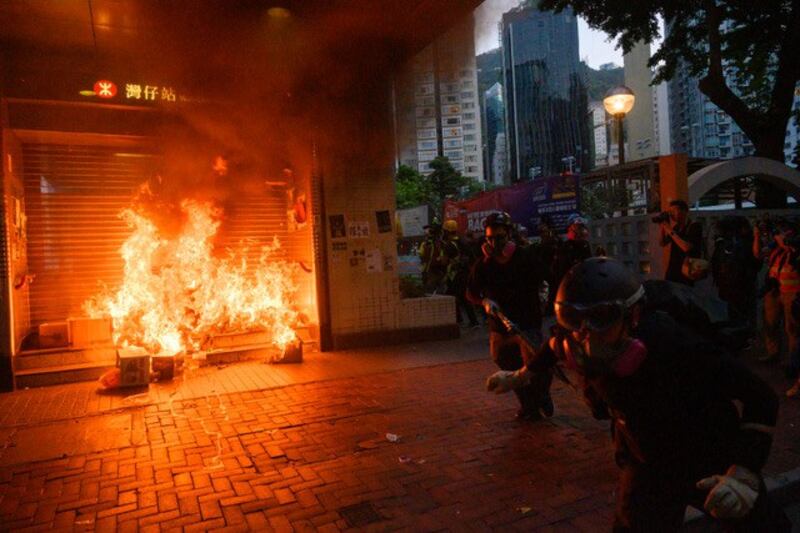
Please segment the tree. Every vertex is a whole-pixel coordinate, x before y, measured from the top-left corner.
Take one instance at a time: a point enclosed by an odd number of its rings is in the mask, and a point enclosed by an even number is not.
[[[428,164],[432,171],[428,176],[424,176],[411,167],[404,165],[400,166],[396,175],[397,208],[404,208],[427,204],[441,217],[444,200],[451,198],[465,199],[485,189],[483,184],[473,179],[465,177],[453,167],[448,158],[439,156]]]
[[[411,167],[402,164],[398,169],[396,176],[396,206],[400,209],[418,206],[424,204],[428,204],[429,197],[428,186],[424,176]]]
[[[797,57],[800,46],[800,2],[795,0],[688,0],[540,0],[539,9],[560,11],[568,7],[586,19],[590,26],[604,31],[617,40],[626,53],[639,41],[652,42],[659,34],[658,16],[662,17],[670,30],[650,61],[650,67],[658,67],[654,83],[671,79],[681,61],[686,63],[692,75],[699,78],[699,88],[714,104],[731,116],[753,143],[756,155],[784,162],[783,148],[785,131],[792,112],[793,93],[800,76],[800,62]]]

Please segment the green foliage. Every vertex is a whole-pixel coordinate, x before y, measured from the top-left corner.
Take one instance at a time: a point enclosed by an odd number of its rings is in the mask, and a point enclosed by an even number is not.
[[[597,70],[588,66],[585,62],[581,61],[580,65],[582,77],[586,86],[589,101],[602,101],[607,91],[612,88],[624,84],[624,71],[623,67],[606,70]]]
[[[432,171],[427,177],[421,174],[412,168],[405,165],[400,166],[396,175],[397,208],[404,208],[421,205],[429,205],[441,219],[443,203],[447,199],[464,199],[484,190],[483,184],[473,179],[465,177],[455,169],[446,157],[438,157],[428,164]]]
[[[652,43],[659,35],[659,16],[670,29],[650,61],[650,66],[658,68],[654,84],[672,78],[679,64],[685,63],[692,75],[700,78],[699,88],[715,104],[731,116],[754,143],[758,155],[782,160],[783,135],[790,115],[794,88],[800,77],[800,62],[795,58],[800,45],[800,2],[793,0],[653,0],[643,1],[617,0],[540,0],[540,9],[558,11],[569,8],[587,20],[590,26],[604,31],[617,41],[626,53],[639,41]]]
[[[429,194],[427,190],[428,185],[424,177],[414,169],[405,165],[401,165],[396,175],[396,206],[400,209],[412,207],[428,203]]]
[[[425,292],[420,278],[412,275],[401,275],[399,278],[400,292],[401,298],[416,298],[425,296]]]

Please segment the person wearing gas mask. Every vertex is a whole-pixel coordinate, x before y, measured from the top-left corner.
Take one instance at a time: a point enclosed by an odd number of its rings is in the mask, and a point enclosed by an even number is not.
[[[579,214],[576,213],[569,216],[567,223],[566,236],[566,240],[560,243],[556,249],[551,269],[554,275],[554,290],[572,266],[592,256],[591,248],[589,242],[589,233],[587,220]]]
[[[483,255],[476,260],[471,269],[467,285],[467,299],[483,307],[488,317],[490,355],[499,368],[510,371],[522,368],[529,349],[518,334],[509,332],[496,315],[496,310],[501,310],[530,339],[537,344],[541,342],[542,313],[541,308],[541,294],[544,278],[542,265],[535,246],[518,246],[512,239],[513,226],[510,216],[504,212],[490,214],[484,222],[485,241],[481,249]],[[528,384],[515,390],[521,406],[516,416],[522,420],[536,420],[553,414],[553,404],[549,392],[553,375],[543,371]]]
[[[768,496],[760,472],[769,454],[778,408],[777,396],[765,382],[713,344],[676,323],[668,314],[657,310],[645,310],[644,288],[631,270],[615,259],[601,257],[586,260],[572,268],[559,287],[554,306],[559,330],[520,370],[499,372],[488,378],[487,389],[500,393],[526,386],[537,375],[561,364],[576,381],[575,388],[581,391],[595,418],[610,419],[617,463],[620,468],[613,531],[676,531],[682,526],[686,505],[696,506],[720,521],[725,528],[743,531],[789,531],[791,526],[782,510]]]

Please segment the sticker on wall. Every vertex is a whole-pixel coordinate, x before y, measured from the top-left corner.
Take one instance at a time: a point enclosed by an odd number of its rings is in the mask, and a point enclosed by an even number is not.
[[[382,272],[383,260],[381,252],[379,249],[374,249],[366,252],[366,266],[367,272],[372,273]]]
[[[393,271],[393,258],[388,255],[383,257],[383,267],[384,271],[390,272]]]
[[[370,235],[369,227],[369,223],[365,221],[352,221],[348,223],[348,229],[347,234],[349,238],[368,238]]]
[[[335,239],[338,238],[347,238],[346,229],[344,215],[329,215],[329,227],[330,225],[331,238]]]
[[[334,242],[332,243],[332,247],[333,251],[346,251],[347,249],[347,242],[345,241],[343,242]]]
[[[380,233],[387,233],[392,231],[392,227],[390,213],[388,210],[375,211],[378,231]]]

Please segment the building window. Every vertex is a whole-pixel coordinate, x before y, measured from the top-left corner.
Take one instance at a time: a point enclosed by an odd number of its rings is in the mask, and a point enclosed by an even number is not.
[[[474,109],[475,105],[473,102],[465,102],[462,104],[462,108],[465,109]]]
[[[461,124],[461,117],[459,116],[453,116],[449,117],[445,117],[445,125],[448,126],[456,126]]]
[[[465,123],[463,126],[464,130],[474,130],[475,128],[475,124],[473,123]]]
[[[464,135],[464,141],[475,141],[475,134],[466,134],[468,135]]]
[[[459,94],[461,94],[462,99],[470,99],[472,96],[472,92],[470,91],[463,91]]]
[[[475,114],[473,113],[464,113],[463,116],[464,120],[474,120],[475,116]]]

